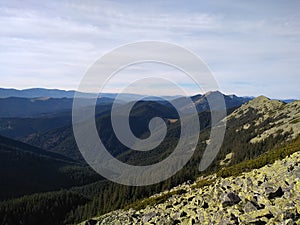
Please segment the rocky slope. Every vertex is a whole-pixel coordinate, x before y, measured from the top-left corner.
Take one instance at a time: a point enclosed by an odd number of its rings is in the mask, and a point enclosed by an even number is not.
[[[191,184],[184,184],[174,188],[168,192],[161,193],[150,198],[156,198],[171,193],[182,193],[172,195],[164,202],[138,210],[131,209],[114,211],[97,218],[86,221],[82,224],[143,224],[300,224],[300,153],[299,151],[291,155],[270,165],[244,173],[237,177],[222,178],[214,176],[207,177],[205,181],[209,186],[200,185],[204,178],[199,178],[198,182]]]

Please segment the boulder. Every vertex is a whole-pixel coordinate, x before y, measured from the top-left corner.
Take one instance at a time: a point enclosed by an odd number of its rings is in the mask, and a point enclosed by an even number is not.
[[[145,223],[152,219],[152,218],[156,216],[156,213],[154,212],[150,212],[152,213],[145,214],[142,219],[143,221],[143,223]]]
[[[232,192],[231,192],[227,194],[226,194],[223,203],[222,201],[222,205],[223,207],[232,206],[239,203],[241,201],[240,197],[236,194]]]
[[[246,213],[247,213],[257,210],[257,209],[253,203],[249,202],[247,202],[244,207],[245,214]]]

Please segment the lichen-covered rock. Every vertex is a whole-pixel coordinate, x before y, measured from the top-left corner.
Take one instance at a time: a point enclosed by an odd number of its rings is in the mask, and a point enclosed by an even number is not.
[[[142,220],[143,220],[144,223],[148,222],[149,220],[156,216],[156,213],[154,212],[152,212],[144,215]]]
[[[297,152],[292,155],[274,163],[241,175],[237,177],[219,178],[213,176],[204,179],[214,179],[211,185],[199,188],[196,187],[191,184],[184,184],[172,189],[174,191],[183,189],[187,192],[179,195],[174,195],[165,202],[139,210],[119,210],[111,212],[100,217],[87,221],[82,224],[92,224],[96,221],[97,225],[138,224],[160,224],[164,225],[183,224],[189,225],[198,224],[267,224],[300,224],[300,152]]]
[[[258,209],[252,202],[247,202],[244,207],[244,212],[247,213],[251,213],[249,212],[256,211]]]

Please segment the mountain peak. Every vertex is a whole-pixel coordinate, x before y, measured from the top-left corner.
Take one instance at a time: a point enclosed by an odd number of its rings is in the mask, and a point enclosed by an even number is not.
[[[263,95],[261,95],[255,98],[254,99],[254,100],[259,101],[267,101],[271,100],[267,97]]]
[[[210,91],[206,93],[205,92],[204,96],[214,95],[218,95],[216,94],[220,95],[224,95],[219,91]]]
[[[249,111],[249,109],[254,109],[258,112],[264,114],[274,111],[275,111],[284,105],[286,104],[282,102],[277,100],[272,100],[262,95],[261,95],[249,101],[243,105],[230,115],[229,118],[238,118]]]
[[[245,104],[247,107],[251,107],[256,109],[267,108],[270,110],[273,110],[278,108],[285,104],[281,101],[277,100],[272,100],[262,95],[257,97]]]

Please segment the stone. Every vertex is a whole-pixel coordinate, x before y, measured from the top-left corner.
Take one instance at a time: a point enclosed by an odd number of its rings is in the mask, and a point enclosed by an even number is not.
[[[291,219],[287,219],[289,220],[286,220],[282,223],[285,225],[294,225],[295,224],[293,220]]]
[[[255,205],[250,202],[247,202],[244,207],[245,214],[246,213],[248,213],[256,210],[258,209],[254,206]]]
[[[271,204],[270,200],[266,197],[262,195],[258,195],[256,201],[260,209],[263,209],[267,206],[271,205]]]
[[[261,210],[253,211],[249,213],[246,213],[242,215],[239,217],[242,222],[247,224],[252,223],[257,223],[255,222],[261,223],[258,221],[262,221],[262,219],[263,217],[268,218],[268,217],[270,218],[274,217],[270,215],[272,215],[268,209],[263,209]]]
[[[145,214],[142,219],[144,224],[145,223],[147,222],[151,219],[156,216],[156,213],[152,212],[151,213]]]
[[[176,220],[180,218],[180,212],[177,212],[172,216],[173,220]]]
[[[232,192],[231,192],[227,194],[226,193],[224,200],[222,204],[223,207],[230,206],[237,204],[241,201],[240,197],[236,194]]]

